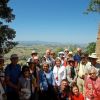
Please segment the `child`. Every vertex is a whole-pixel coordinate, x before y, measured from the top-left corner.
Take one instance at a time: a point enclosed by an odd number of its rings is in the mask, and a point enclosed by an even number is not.
[[[79,89],[77,85],[75,84],[72,86],[71,93],[72,91],[71,100],[85,100],[83,95],[79,92]]]
[[[22,74],[20,78],[19,77],[19,82],[18,86],[20,91],[19,93],[20,97],[20,100],[30,100],[32,93],[32,83],[30,75],[29,67],[25,65],[24,65],[22,69]]]

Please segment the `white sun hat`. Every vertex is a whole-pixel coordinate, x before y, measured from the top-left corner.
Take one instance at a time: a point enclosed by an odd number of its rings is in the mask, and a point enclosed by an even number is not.
[[[96,59],[98,58],[96,54],[97,53],[93,53],[88,57]]]

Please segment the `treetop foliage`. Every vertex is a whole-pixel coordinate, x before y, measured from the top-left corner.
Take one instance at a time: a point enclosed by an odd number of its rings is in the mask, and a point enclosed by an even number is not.
[[[6,23],[13,22],[11,21],[15,19],[15,15],[11,12],[13,12],[13,8],[12,10],[8,5],[9,0],[0,0],[0,54],[4,53],[6,52],[4,52],[6,48],[7,50],[8,51],[13,48],[13,45],[14,47],[16,43],[11,41],[13,40],[13,37],[14,39],[16,35],[16,31],[8,26],[9,25],[4,25],[3,22],[4,20]]]
[[[87,13],[92,12],[99,12],[100,14],[100,0],[90,0],[89,5],[87,9]]]

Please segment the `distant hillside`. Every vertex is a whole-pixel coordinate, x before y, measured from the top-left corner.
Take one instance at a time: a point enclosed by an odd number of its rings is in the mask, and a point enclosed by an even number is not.
[[[54,45],[59,46],[65,46],[70,47],[68,46],[73,46],[73,45],[77,47],[82,47],[82,48],[87,46],[87,44],[81,44],[80,42],[80,44],[66,43],[62,43],[58,42],[60,43],[56,42],[52,42],[40,41],[16,41],[19,43],[18,46],[26,46],[39,45],[50,45],[54,46],[52,45],[56,46]]]
[[[84,48],[88,45],[86,44],[67,44],[57,43],[51,42],[37,41],[17,41],[19,44],[15,47],[12,49],[11,50],[9,53],[5,54],[5,62],[7,65],[10,61],[10,59],[9,59],[11,55],[11,54],[15,53],[18,54],[20,61],[18,62],[22,64],[22,65],[26,63],[27,59],[31,56],[31,53],[33,49],[37,51],[40,58],[45,54],[45,50],[48,48],[52,49],[56,54],[57,55],[59,51],[64,51],[65,48],[68,48],[71,52],[72,50],[74,54],[76,52],[76,48],[79,47],[80,47],[84,50],[86,49]]]

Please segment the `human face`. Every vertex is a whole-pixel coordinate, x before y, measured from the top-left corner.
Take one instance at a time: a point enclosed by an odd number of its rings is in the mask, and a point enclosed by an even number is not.
[[[52,52],[48,49],[47,51],[46,49],[46,56],[49,57],[50,56],[50,52]]]
[[[30,76],[30,72],[28,70],[24,72],[24,77],[27,78]]]
[[[62,91],[66,90],[67,85],[68,87],[68,82],[66,81],[62,81],[61,84],[61,89]]]
[[[76,86],[74,87],[73,87],[72,91],[74,95],[78,96],[79,94],[79,90]]]
[[[74,61],[70,61],[69,64],[70,66],[74,66],[75,65]]]
[[[11,58],[12,65],[13,64],[17,64],[18,62],[18,57],[15,57]]]
[[[55,58],[55,53],[53,52],[51,52],[50,55],[52,58]]]
[[[35,65],[34,63],[30,63],[29,66],[29,67],[32,71],[33,69],[34,71]]]
[[[56,61],[56,66],[59,67],[60,67],[61,63],[61,61],[59,60]]]
[[[43,66],[43,70],[46,72],[48,72],[49,68],[48,64],[44,64]]]
[[[86,57],[82,57],[81,62],[82,60],[82,64],[86,64],[86,60],[87,62]]]
[[[37,64],[39,63],[39,59],[34,59],[34,63]]]
[[[94,65],[96,64],[97,59],[93,58],[89,59],[91,60],[91,64]]]
[[[91,70],[90,73],[90,78],[95,79],[96,79],[96,71],[95,70]]]

